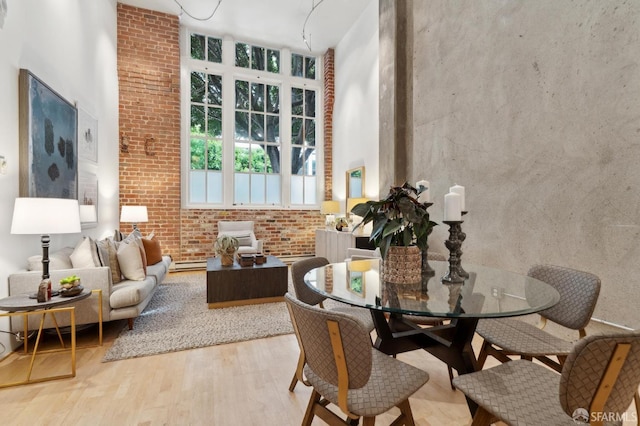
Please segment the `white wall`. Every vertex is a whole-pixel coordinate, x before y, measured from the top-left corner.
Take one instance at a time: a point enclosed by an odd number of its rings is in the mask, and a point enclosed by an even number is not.
[[[362,14],[335,49],[335,94],[333,132],[333,198],[341,201],[341,209],[345,211],[346,186],[345,175],[346,170],[365,165],[365,196],[375,198],[379,195],[378,180],[378,125],[379,121],[378,112],[379,77],[378,62],[378,0],[371,0]]]
[[[25,267],[27,256],[41,253],[39,236],[10,235],[14,199],[19,195],[19,154],[18,75],[21,68],[26,68],[68,100],[85,110],[98,119],[98,166],[92,169],[98,175],[99,189],[99,223],[97,227],[83,230],[83,234],[98,238],[118,227],[118,90],[116,52],[117,45],[116,38],[116,0],[8,0],[8,13],[0,33],[0,155],[8,160],[7,174],[0,176],[0,298],[8,295],[7,278],[9,274]],[[73,245],[79,240],[80,234],[72,235],[53,235],[51,241],[51,251],[66,245]],[[9,347],[9,335],[0,334],[0,343]],[[8,330],[8,320],[3,317],[0,321],[0,330]],[[6,355],[0,346],[0,358]]]

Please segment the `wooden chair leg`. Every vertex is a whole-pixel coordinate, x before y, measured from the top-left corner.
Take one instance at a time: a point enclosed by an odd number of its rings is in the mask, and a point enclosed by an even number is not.
[[[297,378],[297,374],[294,372],[292,379],[290,383],[289,390],[291,392],[293,392],[298,381]]]
[[[472,421],[471,426],[488,426],[492,424],[496,420],[494,416],[492,415],[482,407],[478,407],[478,408],[474,416]]]
[[[455,386],[453,384],[453,369],[449,366],[447,366],[448,370],[448,373],[450,382],[450,386],[452,390],[456,390]]]
[[[374,426],[375,424],[375,417],[363,417],[363,426]]]
[[[310,426],[312,422],[314,415],[315,405],[320,402],[321,396],[315,389],[313,389],[311,395],[308,405],[306,409],[304,417],[302,422],[302,426]]]
[[[128,326],[129,330],[132,330],[133,328],[134,323],[134,319],[132,318],[128,318]]]
[[[397,405],[401,412],[401,416],[392,424],[401,424],[407,426],[415,426],[415,424],[411,408],[408,399]]]

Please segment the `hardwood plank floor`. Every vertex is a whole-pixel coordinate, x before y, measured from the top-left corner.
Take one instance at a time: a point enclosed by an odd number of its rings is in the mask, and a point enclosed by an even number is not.
[[[300,424],[311,390],[300,383],[292,394],[287,390],[298,358],[297,343],[294,334],[126,360],[102,363],[103,354],[126,325],[126,320],[105,323],[104,346],[77,350],[77,377],[10,388],[0,389],[1,425],[264,425],[282,426]],[[399,359],[430,372],[430,381],[409,400],[418,426],[469,425],[471,420],[463,395],[450,389],[446,366],[423,350],[400,355]],[[66,358],[59,353],[42,356],[38,366],[50,369],[66,367]],[[0,362],[0,378],[15,373],[16,362],[25,362],[17,353]],[[79,333],[79,345],[95,339],[95,328]],[[377,424],[389,424],[394,416],[388,414],[379,417]],[[316,418],[314,425],[325,424]]]

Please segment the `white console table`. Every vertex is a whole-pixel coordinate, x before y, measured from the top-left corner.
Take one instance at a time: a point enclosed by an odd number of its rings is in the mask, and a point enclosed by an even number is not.
[[[331,263],[343,262],[347,257],[347,249],[355,247],[362,248],[368,248],[368,235],[355,235],[350,232],[342,232],[334,230],[322,229],[317,229],[315,235],[315,256],[324,257]]]

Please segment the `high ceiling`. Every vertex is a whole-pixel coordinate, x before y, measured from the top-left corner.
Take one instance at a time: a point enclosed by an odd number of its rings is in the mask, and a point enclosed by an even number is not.
[[[191,18],[189,14],[197,18],[205,18],[211,15],[219,0],[119,0],[121,3],[180,16],[181,25],[215,35],[233,34],[236,40],[247,41],[259,41],[273,47],[288,47],[296,51],[309,50],[302,38],[304,24],[314,4],[316,7],[309,17],[305,30],[305,35],[313,53],[322,53],[331,47],[335,47],[365,8],[372,0],[222,0],[214,16],[205,22]],[[178,3],[182,5],[183,11]]]

